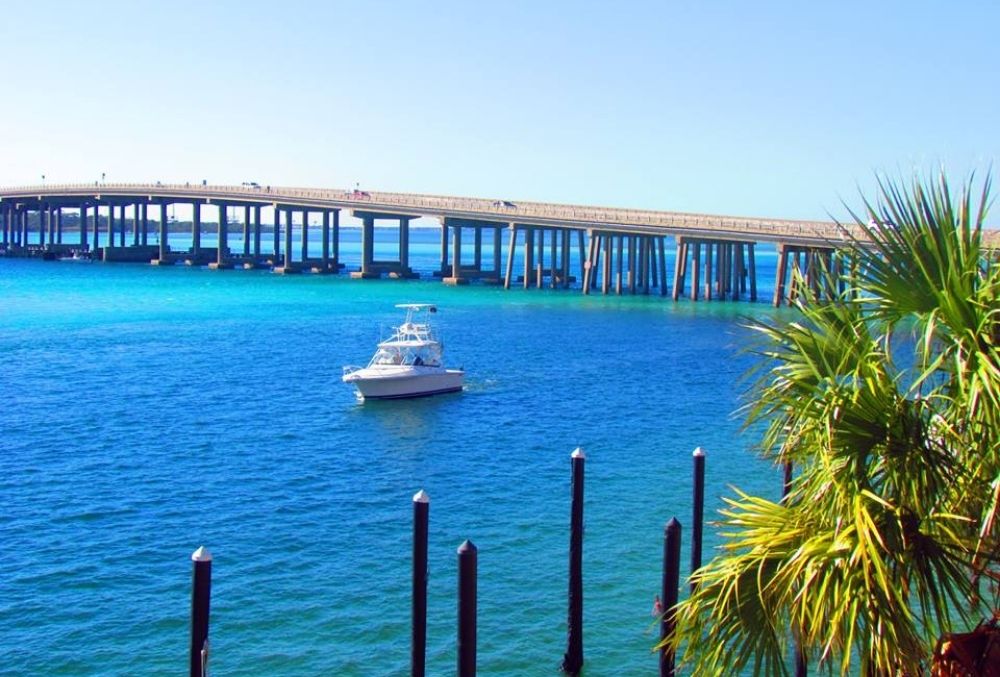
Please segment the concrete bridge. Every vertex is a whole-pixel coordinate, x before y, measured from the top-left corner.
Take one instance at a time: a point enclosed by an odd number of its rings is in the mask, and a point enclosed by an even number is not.
[[[472,280],[505,285],[568,287],[579,280],[582,292],[668,294],[665,237],[677,242],[670,295],[676,300],[689,288],[690,298],[756,298],[755,244],[775,243],[779,254],[773,303],[782,304],[791,267],[799,269],[816,287],[820,261],[835,271],[842,264],[836,250],[850,235],[861,236],[860,230],[846,231],[832,222],[756,218],[373,191],[296,188],[247,184],[240,186],[193,184],[91,183],[0,188],[0,250],[11,256],[50,256],[73,251],[106,261],[141,261],[161,265],[181,262],[217,268],[272,266],[276,272],[335,272],[344,267],[340,254],[340,211],[347,210],[361,221],[362,242],[360,262],[350,274],[358,278],[416,276],[409,264],[409,222],[420,217],[437,218],[442,225],[440,269],[433,273],[448,284],[464,284]],[[176,203],[192,206],[191,248],[180,251],[171,249],[167,207]],[[398,223],[399,254],[396,260],[378,261],[374,259],[374,227],[377,220]],[[300,256],[295,258],[292,236],[297,214],[303,235],[307,235],[310,214],[322,215],[321,253],[308,252],[309,237],[302,236]],[[201,213],[206,204],[218,209],[216,247],[202,247]],[[243,209],[243,252],[230,251],[228,244],[231,211]],[[62,226],[64,209],[78,214],[79,240],[70,244]],[[262,209],[273,241],[262,248]],[[153,208],[157,242],[151,245],[149,209]],[[464,235],[471,235],[472,256],[463,257]],[[515,251],[522,248],[520,275],[513,270]],[[570,268],[572,247],[578,248],[577,271]],[[484,257],[483,233],[492,237]],[[508,236],[504,263],[502,235]],[[127,220],[131,220],[131,238],[127,237]]]

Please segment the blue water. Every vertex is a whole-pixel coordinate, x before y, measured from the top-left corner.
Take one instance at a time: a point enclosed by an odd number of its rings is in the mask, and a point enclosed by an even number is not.
[[[781,474],[754,457],[735,411],[749,364],[742,316],[777,313],[765,304],[672,302],[658,297],[581,296],[580,292],[444,286],[432,281],[353,281],[344,276],[278,276],[262,271],[230,271],[0,259],[0,645],[2,674],[177,674],[187,670],[192,553],[201,544],[214,554],[210,665],[213,675],[405,675],[409,667],[411,496],[422,487],[431,497],[428,669],[431,674],[455,673],[456,548],[467,537],[479,547],[479,670],[484,674],[557,674],[566,643],[570,452],[579,445],[587,450],[584,567],[586,675],[657,674],[650,606],[659,587],[663,524],[675,514],[685,526],[685,571],[691,512],[691,450],[700,445],[708,451],[707,515],[718,509],[730,483],[776,498]],[[366,362],[378,338],[400,319],[397,302],[434,302],[449,364],[467,369],[466,392],[422,400],[362,404],[340,379],[342,365]],[[417,267],[433,268],[439,253],[430,239]]]

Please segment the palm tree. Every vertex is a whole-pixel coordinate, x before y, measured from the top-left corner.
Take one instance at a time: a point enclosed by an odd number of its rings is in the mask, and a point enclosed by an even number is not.
[[[721,513],[722,552],[693,575],[696,591],[677,606],[677,633],[667,640],[693,674],[730,674],[750,667],[758,674],[786,674],[796,655],[831,672],[873,675],[923,675],[935,641],[943,632],[972,625],[999,607],[989,574],[998,561],[997,514],[1000,509],[1000,268],[982,240],[991,182],[969,178],[955,202],[943,174],[938,182],[914,180],[910,188],[880,178],[876,202],[864,200],[864,215],[851,214],[858,226],[843,229],[848,241],[840,254],[851,262],[848,289],[826,301],[799,300],[800,317],[787,323],[750,322],[761,338],[760,363],[747,409],[747,422],[764,426],[759,450],[777,463],[793,463],[798,473],[781,504],[737,491]]]

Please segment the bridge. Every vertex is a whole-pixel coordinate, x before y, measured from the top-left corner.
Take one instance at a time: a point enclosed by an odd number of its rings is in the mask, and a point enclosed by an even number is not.
[[[346,266],[340,255],[340,212],[348,211],[361,221],[361,256],[352,277],[417,277],[409,264],[409,221],[425,216],[441,222],[441,262],[434,274],[450,285],[477,280],[495,284],[569,288],[579,281],[582,293],[669,293],[674,300],[685,294],[690,273],[690,298],[756,298],[755,245],[772,242],[779,251],[773,304],[781,305],[792,269],[798,269],[817,293],[820,262],[835,271],[844,265],[837,250],[849,237],[862,237],[860,229],[829,222],[758,218],[389,192],[245,185],[94,183],[87,184],[45,185],[0,188],[0,250],[9,256],[53,256],[70,252],[106,261],[140,261],[160,265],[183,263],[220,268],[271,266],[278,273],[338,272]],[[192,206],[191,247],[182,251],[171,249],[167,207],[176,203]],[[395,260],[377,261],[374,256],[375,221],[398,223],[399,256]],[[218,208],[215,247],[202,247],[201,212],[206,205]],[[243,252],[228,248],[230,217],[233,210],[243,210]],[[318,256],[308,251],[309,214],[322,215],[322,250]],[[70,243],[63,233],[63,211],[75,212],[79,241]],[[672,286],[668,284],[665,238],[676,241]],[[292,237],[297,215],[302,234],[300,255],[296,259]],[[262,209],[272,238],[271,247],[262,247]],[[471,235],[472,256],[463,256],[463,239]],[[515,253],[520,249],[521,271],[514,273]],[[484,251],[484,233],[491,238],[492,251]],[[131,216],[132,238],[127,238],[127,210]],[[503,234],[507,235],[506,260],[503,256]],[[789,288],[789,297],[803,291]],[[154,222],[155,245],[149,231]]]

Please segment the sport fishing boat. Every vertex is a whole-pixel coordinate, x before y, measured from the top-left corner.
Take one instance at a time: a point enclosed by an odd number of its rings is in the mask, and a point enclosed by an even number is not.
[[[424,317],[437,311],[433,304],[397,304],[396,307],[407,310],[404,323],[394,329],[393,335],[388,339],[380,342],[374,355],[366,367],[344,366],[342,380],[355,385],[360,395],[366,399],[394,399],[419,397],[461,391],[463,385],[464,371],[460,369],[446,369],[442,364],[443,344],[437,339]]]

